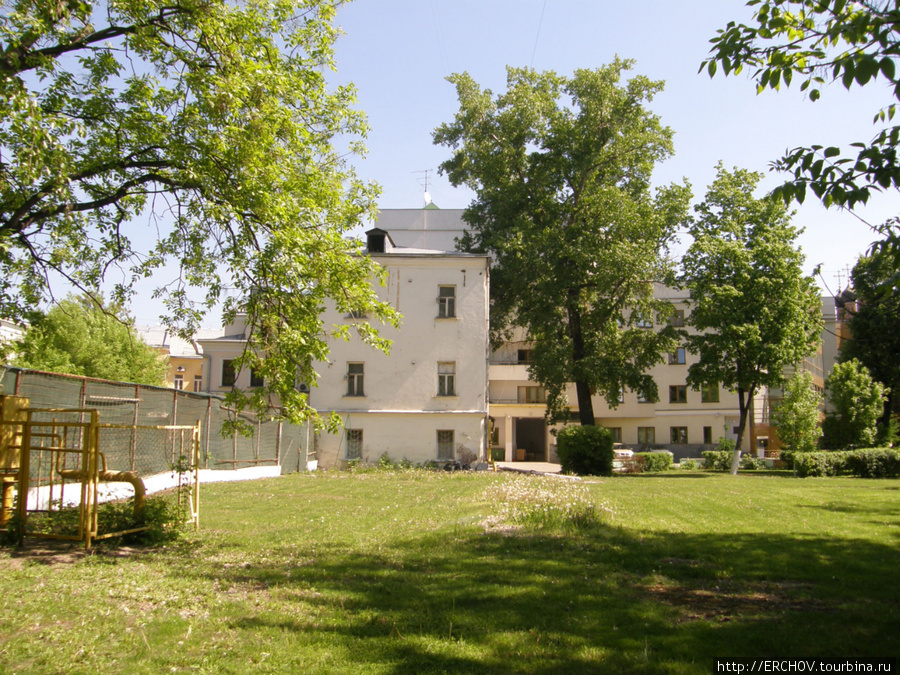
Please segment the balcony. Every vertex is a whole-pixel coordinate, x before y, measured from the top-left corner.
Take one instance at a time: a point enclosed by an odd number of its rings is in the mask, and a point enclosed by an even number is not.
[[[506,362],[491,360],[489,363],[489,378],[493,381],[518,381],[525,382],[529,381],[528,370],[528,364],[513,362]]]

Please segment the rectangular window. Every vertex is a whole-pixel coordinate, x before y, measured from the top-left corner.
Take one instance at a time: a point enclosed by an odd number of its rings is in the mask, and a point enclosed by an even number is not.
[[[362,309],[350,310],[347,318],[361,320],[367,317],[365,310]]]
[[[677,348],[675,352],[669,354],[669,365],[682,364],[686,364],[686,354],[684,348]]]
[[[456,316],[455,311],[455,286],[439,286],[438,307],[438,318],[452,318]]]
[[[532,357],[534,352],[530,349],[518,349],[517,362],[520,364],[531,364],[533,361]]]
[[[642,328],[653,328],[653,323],[652,319],[648,314],[638,313],[636,316],[636,323],[637,327]]]
[[[361,459],[362,455],[363,429],[346,429],[346,451],[345,458],[349,460],[354,460]]]
[[[184,390],[184,376],[181,374],[176,374],[174,377],[174,381],[173,385],[176,390]]]
[[[236,373],[233,360],[224,360],[222,364],[221,385],[223,387],[230,387],[235,385],[236,379]]]
[[[688,444],[688,427],[670,427],[670,442],[673,444]]]
[[[652,398],[646,393],[638,390],[637,395],[637,403],[653,403]]]
[[[202,392],[202,375],[194,375],[193,392]]]
[[[637,427],[638,437],[638,443],[642,445],[651,445],[655,444],[655,427]]]
[[[264,386],[264,380],[263,376],[259,374],[256,370],[251,368],[250,383],[250,387],[260,387]]]
[[[456,396],[455,385],[455,362],[438,362],[438,396]]]
[[[703,426],[703,444],[713,444],[712,435],[712,427],[708,426]]]
[[[687,385],[673,385],[669,387],[669,399],[670,403],[676,403],[678,404],[687,403]]]
[[[676,327],[684,327],[684,312],[683,308],[678,310],[674,310],[674,313],[670,316],[669,321],[669,325]]]
[[[442,460],[450,460],[454,459],[454,430],[437,430],[437,459]]]
[[[517,403],[546,403],[546,390],[540,386],[521,386],[517,388]]]
[[[701,393],[701,402],[706,403],[715,403],[719,402],[719,392],[718,385],[714,384],[709,385],[702,385],[700,389]]]
[[[622,427],[607,427],[612,434],[614,444],[615,443],[622,443]]]
[[[347,377],[348,381],[347,396],[364,396],[364,363],[348,363],[348,372]]]

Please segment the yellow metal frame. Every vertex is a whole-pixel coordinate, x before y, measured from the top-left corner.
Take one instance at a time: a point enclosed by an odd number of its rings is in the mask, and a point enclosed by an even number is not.
[[[144,487],[142,479],[133,471],[108,471],[105,456],[99,450],[101,429],[143,429],[180,431],[177,457],[187,457],[189,468],[187,472],[191,487],[187,494],[188,504],[183,504],[184,493],[178,485],[177,497],[179,507],[184,507],[195,529],[199,529],[200,501],[199,490],[200,422],[193,426],[168,425],[164,426],[100,425],[97,409],[33,409],[25,407],[27,400],[1,396],[3,403],[0,430],[3,439],[0,445],[0,527],[8,525],[13,508],[13,486],[21,497],[14,508],[26,536],[78,541],[83,541],[86,548],[94,541],[139,531],[147,528],[139,528],[98,535],[99,482],[129,482],[135,487],[135,511],[143,506]],[[66,478],[80,483],[79,519],[77,536],[28,531],[28,493],[34,487],[36,495],[43,486],[48,489],[47,504],[50,511],[55,498],[63,502]],[[35,414],[78,415],[83,421],[40,421],[33,419]],[[47,486],[42,485],[41,460],[45,452],[50,452],[50,464],[47,474]],[[31,453],[38,451],[37,484],[31,485]],[[81,447],[68,447],[71,429],[81,429]],[[65,456],[75,455],[76,468],[66,468]],[[185,447],[186,431],[190,431],[190,448]],[[173,441],[172,449],[174,465],[176,448]]]

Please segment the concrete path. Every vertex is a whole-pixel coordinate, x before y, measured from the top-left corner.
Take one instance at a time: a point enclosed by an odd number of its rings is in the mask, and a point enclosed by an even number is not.
[[[496,462],[494,463],[497,470],[511,471],[525,473],[555,474],[559,474],[561,470],[561,465],[547,462],[528,462],[520,461],[518,462]]]

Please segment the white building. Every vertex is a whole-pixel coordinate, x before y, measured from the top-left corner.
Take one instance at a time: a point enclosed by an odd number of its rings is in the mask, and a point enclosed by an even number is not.
[[[488,343],[489,257],[446,250],[397,246],[389,233],[377,228],[367,233],[368,255],[387,271],[387,283],[377,289],[380,299],[390,302],[402,316],[401,328],[378,326],[380,334],[394,342],[389,356],[358,341],[331,340],[328,361],[314,366],[320,378],[309,394],[309,403],[324,417],[334,412],[342,418],[344,429],[339,435],[321,434],[315,441],[319,467],[341,466],[353,461],[375,463],[385,453],[394,461],[407,459],[415,463],[451,460],[467,463],[485,459],[488,429]],[[261,385],[250,372],[235,372],[230,362],[242,351],[246,340],[242,316],[219,338],[200,341],[210,366],[210,391],[224,394],[233,386],[244,388]],[[325,326],[357,323],[366,317],[339,313],[331,306],[323,318]],[[418,214],[432,216],[436,211],[422,211]]]

